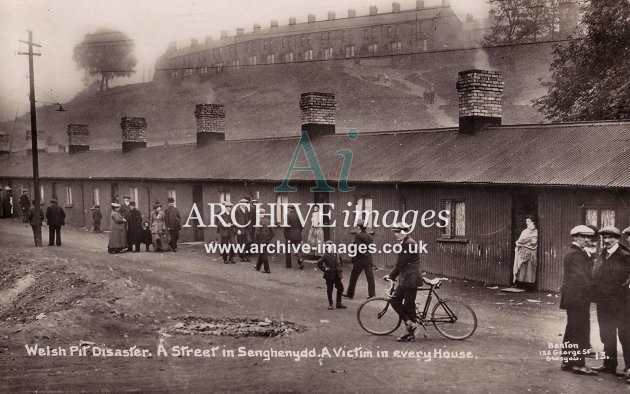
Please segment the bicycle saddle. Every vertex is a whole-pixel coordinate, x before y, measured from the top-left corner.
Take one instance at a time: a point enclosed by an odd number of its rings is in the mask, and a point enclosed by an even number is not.
[[[423,280],[426,284],[434,286],[439,284],[443,281],[448,280],[448,278],[438,278],[428,279],[425,277],[423,277]]]

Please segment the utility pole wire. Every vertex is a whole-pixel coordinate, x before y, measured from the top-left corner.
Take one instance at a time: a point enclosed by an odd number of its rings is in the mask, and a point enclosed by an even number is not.
[[[28,30],[29,37],[28,41],[19,40],[20,42],[28,44],[28,52],[17,52],[21,55],[28,55],[29,59],[30,91],[29,97],[30,101],[31,129],[31,142],[33,169],[34,197],[34,208],[35,232],[34,236],[36,246],[42,247],[42,223],[40,219],[40,212],[41,208],[40,203],[41,198],[40,193],[39,178],[38,155],[38,143],[35,98],[33,56],[41,56],[41,53],[33,53],[33,46],[41,48],[41,45],[33,44],[32,31]]]

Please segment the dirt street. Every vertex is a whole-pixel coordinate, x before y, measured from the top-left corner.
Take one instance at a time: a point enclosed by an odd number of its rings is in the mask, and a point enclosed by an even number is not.
[[[480,283],[450,280],[439,292],[442,297],[463,300],[474,308],[480,323],[474,336],[464,341],[445,340],[434,328],[429,328],[429,338],[405,344],[394,341],[402,332],[380,337],[364,332],[357,323],[356,309],[367,295],[364,276],[360,279],[355,299],[346,301],[347,310],[327,310],[324,279],[313,264],[303,270],[283,268],[283,255],[272,258],[270,275],[254,271],[254,262],[223,265],[218,257],[206,254],[202,244],[182,245],[177,253],[128,253],[116,255],[107,254],[107,234],[93,234],[82,229],[62,228],[62,247],[33,247],[31,229],[17,220],[0,220],[0,391],[124,391],[371,392],[605,392],[627,390],[625,382],[614,376],[584,377],[561,371],[558,361],[547,361],[544,352],[561,342],[565,319],[554,293],[504,293]],[[591,313],[593,350],[601,351],[594,312]],[[377,294],[384,294],[385,284],[377,278]],[[599,365],[601,361],[588,358],[588,365]],[[377,271],[375,277],[380,278],[389,271]],[[345,267],[345,284],[351,268]]]

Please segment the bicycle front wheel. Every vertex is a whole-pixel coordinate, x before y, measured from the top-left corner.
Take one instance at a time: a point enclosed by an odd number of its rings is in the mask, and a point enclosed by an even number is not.
[[[437,331],[442,335],[449,339],[462,340],[468,338],[473,335],[477,327],[477,318],[473,310],[467,305],[461,302],[453,300],[443,300],[435,305],[432,311],[432,315],[431,319]]]
[[[382,297],[368,299],[360,305],[357,311],[357,318],[360,326],[369,333],[376,335],[387,335],[397,330],[401,323],[401,320],[399,316],[393,309],[388,298]]]

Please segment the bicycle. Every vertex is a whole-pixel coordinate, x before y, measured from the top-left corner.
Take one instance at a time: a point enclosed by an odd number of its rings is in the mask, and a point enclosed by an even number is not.
[[[471,337],[477,328],[477,316],[471,307],[462,302],[454,300],[445,300],[440,298],[436,291],[447,278],[439,278],[429,279],[423,278],[424,283],[430,287],[419,286],[416,291],[429,291],[424,306],[420,310],[420,304],[416,303],[416,311],[417,323],[424,328],[426,337],[426,326],[432,324],[440,334],[449,339],[462,340]],[[390,287],[386,292],[387,297],[379,297],[368,299],[360,305],[357,311],[357,318],[360,326],[369,333],[380,336],[391,334],[400,327],[402,320],[396,312],[390,306],[395,287],[395,280],[387,279],[390,283]],[[437,301],[429,315],[429,310],[433,296]]]

